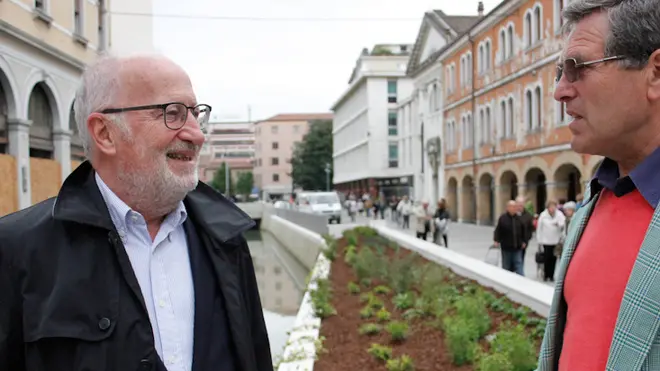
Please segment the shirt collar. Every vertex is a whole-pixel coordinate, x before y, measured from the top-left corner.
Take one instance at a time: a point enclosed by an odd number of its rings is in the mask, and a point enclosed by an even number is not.
[[[620,178],[618,165],[614,160],[607,158],[604,159],[591,182],[591,188],[595,191],[591,192],[591,198],[604,187],[616,193],[624,193],[636,188],[648,203],[655,209],[660,202],[660,170],[660,147],[655,150],[636,167],[631,172],[629,176]],[[620,191],[623,187],[623,192]]]
[[[113,223],[117,229],[126,229],[128,218],[134,215],[141,215],[133,210],[111,190],[98,174],[99,173],[95,173],[95,179],[101,194],[107,206]],[[174,227],[177,227],[183,224],[187,218],[187,211],[182,200],[178,205],[176,209],[167,216],[164,221],[164,224],[168,224]]]

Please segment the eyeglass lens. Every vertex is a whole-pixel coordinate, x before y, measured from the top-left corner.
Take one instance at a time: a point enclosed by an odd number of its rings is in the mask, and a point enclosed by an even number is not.
[[[559,82],[562,76],[565,75],[567,80],[572,83],[576,81],[578,77],[578,69],[576,66],[577,64],[575,59],[566,59],[561,65],[557,66],[557,72],[556,81]]]
[[[189,109],[184,104],[176,103],[171,103],[165,109],[165,123],[168,128],[175,130],[181,129],[187,120]],[[205,129],[210,117],[210,107],[203,105],[199,105],[190,110],[202,130],[206,130]]]

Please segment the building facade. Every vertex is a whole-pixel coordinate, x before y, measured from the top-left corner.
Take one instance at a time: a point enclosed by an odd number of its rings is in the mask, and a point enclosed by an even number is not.
[[[444,163],[441,153],[443,118],[443,90],[444,78],[442,65],[438,60],[440,50],[473,26],[480,17],[474,16],[448,16],[440,10],[426,12],[423,18],[407,69],[407,76],[413,80],[413,93],[401,102],[398,109],[400,160],[404,168],[412,168],[415,187],[412,197],[417,200],[423,200],[435,205],[445,192]]]
[[[561,12],[568,0],[504,0],[501,4],[484,16],[470,29],[441,50],[439,58],[444,70],[444,143],[443,148],[446,184],[445,191],[452,215],[460,221],[490,224],[504,211],[506,202],[521,194],[533,202],[537,214],[543,210],[547,200],[575,200],[602,159],[596,156],[580,155],[570,149],[570,134],[564,107],[553,99],[556,64],[562,44],[559,31],[562,23]]]
[[[263,199],[279,198],[293,192],[293,186],[291,175],[292,168],[290,163],[295,143],[300,142],[308,131],[311,122],[317,120],[332,120],[332,113],[298,113],[294,114],[280,114],[263,121],[255,122],[255,151],[254,172],[255,186],[259,188]]]
[[[364,49],[358,59],[349,81],[349,86],[332,107],[334,112],[333,127],[333,182],[335,189],[345,193],[351,192],[361,194],[369,192],[374,197],[380,194],[385,196],[411,194],[413,186],[413,167],[401,162],[401,144],[404,134],[399,130],[397,106],[402,99],[409,96],[412,90],[412,80],[406,77],[406,71],[412,45],[388,45],[384,44],[375,46],[371,51]]]
[[[106,14],[105,1],[67,0],[1,0],[0,5],[0,180],[0,216],[29,206],[57,194],[63,180],[82,159],[82,145],[76,134],[77,130],[71,111],[80,76],[85,66],[96,58],[99,52],[107,49],[108,18]]]
[[[217,122],[209,124],[209,132],[200,157],[200,180],[207,182],[212,181],[214,175],[221,167],[223,163],[227,165],[230,178],[233,184],[235,184],[240,173],[252,171],[255,157],[255,143],[254,124],[250,122]]]

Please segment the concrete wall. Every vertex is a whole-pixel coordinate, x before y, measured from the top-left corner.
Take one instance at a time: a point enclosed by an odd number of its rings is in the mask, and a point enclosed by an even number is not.
[[[327,234],[329,230],[328,227],[328,219],[323,216],[302,212],[294,210],[280,209],[275,208],[268,204],[264,204],[263,214],[263,219],[267,218],[267,215],[276,215],[299,226],[303,227],[320,235]]]
[[[321,235],[283,218],[272,213],[265,211],[262,218],[261,225],[261,229],[268,231],[306,268],[310,270],[315,266],[319,254],[326,244]]]

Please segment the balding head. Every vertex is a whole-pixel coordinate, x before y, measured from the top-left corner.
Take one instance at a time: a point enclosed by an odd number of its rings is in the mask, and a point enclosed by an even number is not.
[[[512,200],[507,202],[507,212],[512,215],[517,213],[518,205],[516,201]]]

